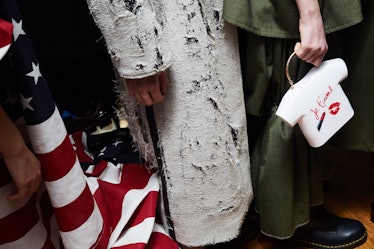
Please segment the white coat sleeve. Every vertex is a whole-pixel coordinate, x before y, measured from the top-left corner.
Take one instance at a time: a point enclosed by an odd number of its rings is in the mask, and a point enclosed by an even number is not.
[[[158,21],[151,5],[148,0],[87,0],[88,7],[96,24],[103,34],[109,54],[116,69],[120,77],[127,78],[141,78],[152,75],[165,70],[170,66],[171,60],[171,53],[163,36],[162,28]]]

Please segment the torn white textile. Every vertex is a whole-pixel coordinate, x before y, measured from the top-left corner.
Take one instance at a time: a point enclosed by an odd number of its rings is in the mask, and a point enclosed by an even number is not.
[[[172,0],[130,1],[88,0],[89,7],[106,40],[108,48],[124,88],[120,95],[120,100],[125,104],[123,116],[129,121],[130,129],[140,152],[151,163],[157,166],[150,137],[144,107],[137,105],[134,99],[127,94],[124,78],[140,78],[167,69],[170,83],[165,101],[153,107],[159,136],[158,145],[161,151],[168,205],[177,241],[187,246],[198,246],[227,241],[237,236],[252,198],[246,120],[236,32],[235,28],[223,22],[222,15],[223,0]]]
[[[153,11],[153,7],[148,1],[104,0],[87,0],[90,9],[95,21],[99,27],[105,38],[107,46],[113,62],[120,76],[126,78],[141,78],[147,76],[153,75],[160,71],[165,71],[170,64],[171,55],[165,39],[161,39],[162,28],[156,19],[156,15]]]

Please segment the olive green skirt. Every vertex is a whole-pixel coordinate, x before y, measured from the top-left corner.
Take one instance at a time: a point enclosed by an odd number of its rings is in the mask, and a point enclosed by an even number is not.
[[[255,196],[255,206],[260,215],[261,231],[266,235],[280,239],[291,237],[296,228],[308,222],[310,206],[323,203],[323,181],[330,176],[331,171],[324,163],[324,146],[316,149],[309,146],[298,126],[289,127],[274,114],[284,94],[290,87],[285,74],[286,61],[293,50],[296,40],[269,38],[261,37],[245,31],[240,31],[240,46],[248,123],[248,131],[251,150],[251,166],[252,178]],[[291,77],[295,83],[305,75],[312,66],[299,60],[295,57],[291,62],[289,70]],[[333,35],[329,35],[329,52],[325,59],[337,57],[341,50],[338,36],[335,32]]]

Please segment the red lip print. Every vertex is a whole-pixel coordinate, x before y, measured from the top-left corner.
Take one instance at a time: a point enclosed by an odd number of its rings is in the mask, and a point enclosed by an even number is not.
[[[339,112],[340,108],[340,103],[338,102],[334,102],[336,103],[332,103],[329,107],[329,110],[332,115],[335,115]]]

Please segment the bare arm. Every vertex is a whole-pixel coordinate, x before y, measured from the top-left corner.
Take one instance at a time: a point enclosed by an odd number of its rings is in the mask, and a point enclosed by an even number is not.
[[[297,4],[300,16],[299,25],[299,29],[301,42],[297,43],[295,46],[296,55],[301,59],[318,67],[321,63],[328,49],[328,45],[326,39],[323,23],[318,1],[316,0],[295,0],[296,4]]]
[[[4,161],[8,170],[14,181],[17,187],[14,194],[9,195],[9,199],[12,200],[26,198],[36,192],[41,181],[41,175],[40,162],[31,151],[27,147],[21,134],[15,125],[9,118],[0,105],[0,154]]]

